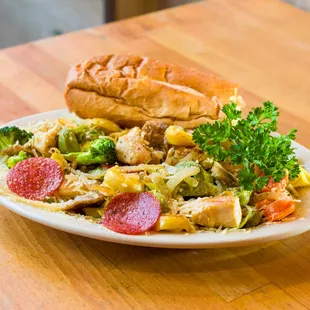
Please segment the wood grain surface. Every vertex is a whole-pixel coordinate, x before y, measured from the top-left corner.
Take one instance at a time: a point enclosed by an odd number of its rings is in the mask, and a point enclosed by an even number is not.
[[[64,233],[27,220],[0,207],[0,309],[198,309],[310,309],[310,232],[283,241],[240,248],[199,250],[176,250],[143,248],[107,243]],[[281,2],[270,0],[209,0],[203,2],[171,9],[8,49],[0,51],[0,123],[6,122],[22,116],[65,107],[63,96],[64,79],[69,66],[90,56],[107,53],[133,53],[146,55],[166,61],[198,68],[240,83],[247,105],[246,110],[266,99],[272,100],[281,108],[280,131],[284,133],[292,127],[298,128],[297,140],[309,148],[310,82],[310,15]]]

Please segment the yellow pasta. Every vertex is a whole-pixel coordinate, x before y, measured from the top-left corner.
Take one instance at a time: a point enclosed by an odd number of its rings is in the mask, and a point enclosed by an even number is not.
[[[111,197],[115,195],[115,193],[111,188],[101,185],[96,184],[89,186],[90,191],[91,190],[100,192],[102,194],[107,197]]]
[[[111,168],[106,172],[104,179],[104,184],[113,190],[117,191],[118,192],[143,192],[144,190],[144,185],[137,174],[129,174],[123,173],[123,172],[120,167],[116,166]]]
[[[188,219],[184,216],[180,215],[178,215],[165,214],[160,216],[160,217],[156,223],[154,228],[156,231],[160,231],[164,230],[174,232],[180,232],[184,231],[189,232],[195,232],[195,229]]]
[[[87,121],[89,122],[89,123],[95,126],[100,128],[105,132],[108,134],[116,132],[120,132],[122,129],[114,122],[110,120],[102,118],[95,118]]]
[[[53,159],[60,165],[63,170],[68,166],[68,164],[64,157],[63,156],[63,155],[57,152],[54,152],[51,157]]]
[[[295,187],[295,188],[300,187],[305,187],[310,186],[310,174],[306,169],[301,166],[300,165],[300,169],[301,171],[298,177],[294,180],[289,183]]]
[[[195,146],[195,144],[192,139],[192,136],[183,129],[182,127],[178,126],[169,126],[167,129],[165,134],[167,142],[172,145],[179,146]]]

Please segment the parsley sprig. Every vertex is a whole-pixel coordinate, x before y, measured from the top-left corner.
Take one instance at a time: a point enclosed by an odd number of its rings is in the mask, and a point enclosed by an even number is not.
[[[277,119],[279,115],[278,109],[271,101],[264,101],[262,107],[253,108],[249,113],[246,118],[241,119],[241,111],[237,110],[237,105],[233,102],[223,107],[222,110],[226,116],[225,119],[216,121],[212,124],[203,124],[196,128],[193,133],[193,140],[207,153],[212,156],[218,161],[226,161],[243,167],[238,176],[240,186],[248,190],[261,190],[266,184],[271,176],[278,183],[285,175],[287,170],[291,179],[296,178],[300,171],[291,141],[295,139],[296,130],[292,129],[287,135],[270,136],[272,132],[277,130]]]

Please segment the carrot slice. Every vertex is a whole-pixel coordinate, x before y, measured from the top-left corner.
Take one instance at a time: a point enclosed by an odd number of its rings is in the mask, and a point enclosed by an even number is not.
[[[265,213],[267,220],[271,222],[280,220],[284,218],[295,211],[296,207],[295,203],[293,201],[287,200],[278,200],[271,204],[265,209]]]
[[[268,199],[264,199],[260,201],[255,204],[255,206],[258,210],[262,209],[271,204],[274,200]]]
[[[270,177],[268,183],[260,192],[278,191],[284,191],[287,185],[289,180],[288,179],[288,175],[286,175],[283,179],[276,183],[272,177]]]

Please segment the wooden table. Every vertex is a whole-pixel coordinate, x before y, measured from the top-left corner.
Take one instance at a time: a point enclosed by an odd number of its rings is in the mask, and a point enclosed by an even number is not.
[[[177,250],[142,248],[102,242],[64,233],[32,222],[1,208],[0,227],[0,309],[202,309],[310,309],[310,232],[284,241],[240,248],[199,250]],[[0,52],[0,119],[2,123],[25,115],[64,107],[63,90],[65,75],[70,65],[96,54],[130,52],[199,68],[238,82],[243,86],[243,93],[249,108],[265,99],[273,100],[281,109],[281,133],[294,126],[299,131],[297,140],[309,148],[310,80],[310,15],[281,2],[264,0],[209,0],[160,12],[7,49]]]

